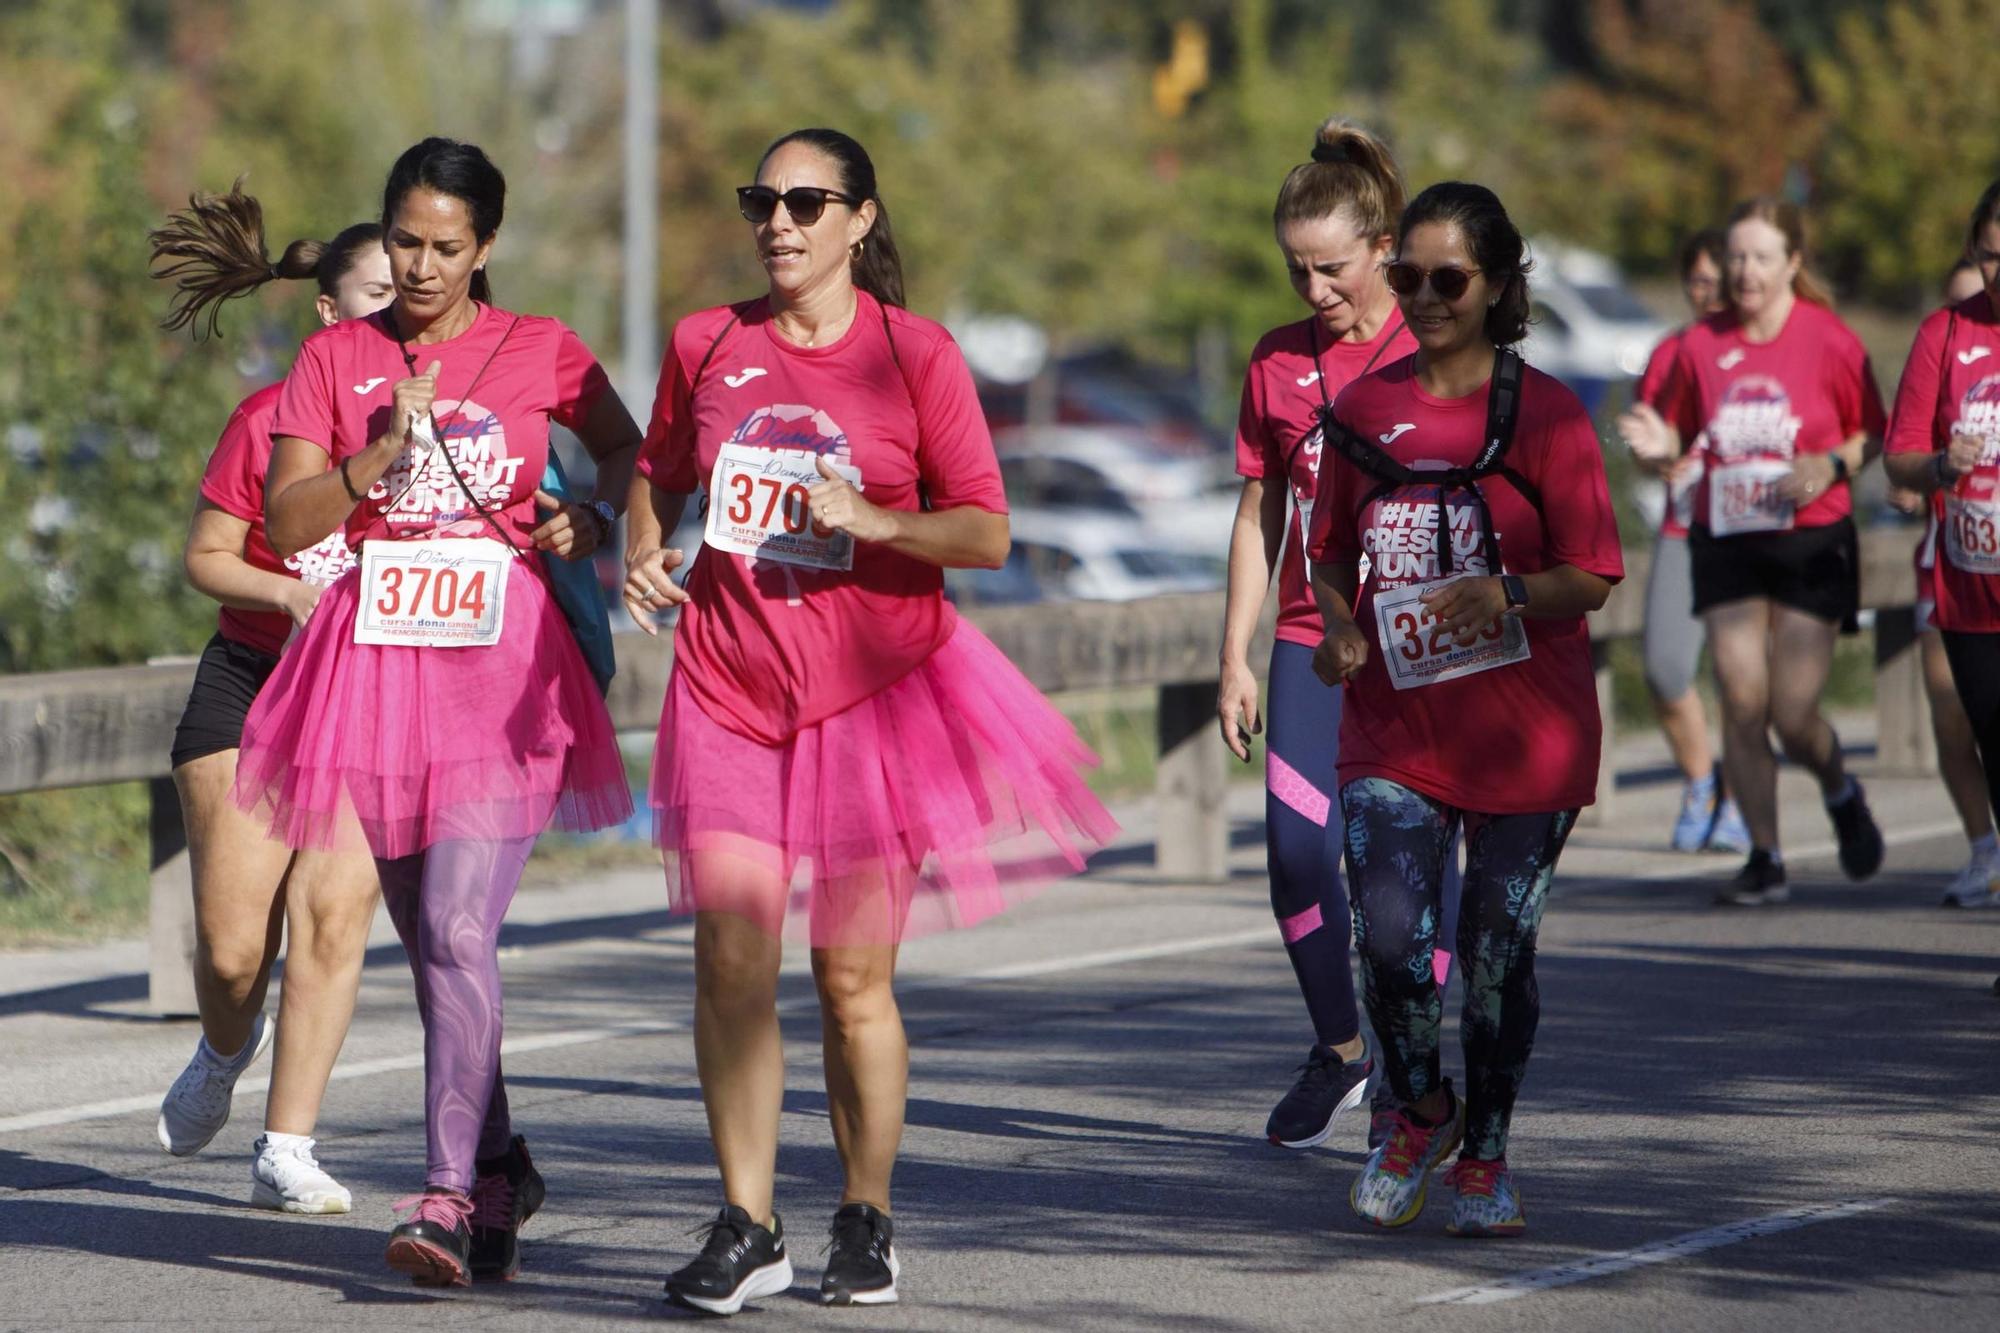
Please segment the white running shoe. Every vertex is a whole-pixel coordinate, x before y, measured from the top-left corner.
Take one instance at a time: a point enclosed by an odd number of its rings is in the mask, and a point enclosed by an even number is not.
[[[1954,878],[1945,891],[1942,901],[1942,906],[1966,908],[2000,907],[2000,859],[1981,857],[1974,857]]]
[[[268,1134],[257,1139],[251,1173],[253,1182],[252,1205],[295,1214],[345,1214],[351,1210],[351,1194],[320,1167],[313,1153],[316,1141],[309,1137],[284,1136],[284,1142],[274,1144]]]
[[[242,1051],[229,1061],[217,1057],[202,1037],[193,1057],[172,1086],[163,1101],[155,1132],[162,1147],[172,1155],[183,1156],[199,1152],[229,1120],[234,1087],[240,1076],[270,1045],[276,1029],[259,1013]]]

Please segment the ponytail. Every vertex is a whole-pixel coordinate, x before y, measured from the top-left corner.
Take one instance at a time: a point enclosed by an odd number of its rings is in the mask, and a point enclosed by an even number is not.
[[[1282,227],[1293,222],[1318,221],[1342,212],[1352,219],[1360,234],[1371,239],[1393,233],[1405,205],[1405,190],[1400,170],[1386,144],[1366,128],[1345,119],[1333,116],[1322,123],[1316,134],[1310,161],[1293,168],[1282,183],[1273,214],[1273,226]]]
[[[275,264],[268,257],[260,201],[242,192],[240,177],[227,194],[194,193],[186,209],[170,215],[165,225],[149,233],[152,277],[175,282],[175,293],[161,326],[171,332],[193,325],[195,339],[218,335],[222,303],[249,294],[273,279],[315,280],[322,294],[334,297],[341,278],[350,270],[361,252],[381,246],[383,232],[377,224],[365,223],[349,227],[327,242],[305,239],[293,241]]]

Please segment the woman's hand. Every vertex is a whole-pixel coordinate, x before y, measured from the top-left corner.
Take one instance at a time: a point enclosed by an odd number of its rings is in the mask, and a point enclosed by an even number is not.
[[[1507,610],[1505,591],[1497,576],[1467,576],[1425,591],[1418,598],[1437,619],[1441,628],[1452,634],[1460,646],[1467,646],[1484,630],[1494,624]]]
[[[1617,417],[1617,432],[1635,458],[1645,463],[1660,464],[1672,459],[1680,453],[1678,433],[1650,404],[1639,402]]]
[[[866,500],[857,489],[821,456],[814,461],[823,480],[808,491],[809,507],[815,532],[824,538],[837,531],[846,533],[858,541],[881,542],[890,540],[896,533],[895,521],[889,513]]]
[[[295,628],[305,627],[324,591],[323,587],[300,580],[291,580],[291,587],[281,599],[281,607],[291,619]]]
[[[672,572],[684,563],[684,555],[679,549],[648,547],[634,552],[628,560],[626,581],[623,590],[623,600],[634,620],[648,635],[657,635],[657,625],[653,618],[654,614],[686,603],[690,599],[684,589],[672,581]]]
[[[1220,683],[1217,706],[1223,738],[1230,751],[1239,759],[1248,762],[1250,758],[1248,737],[1262,733],[1261,717],[1258,710],[1259,688],[1255,677],[1246,662],[1225,663]]]
[[[398,444],[405,440],[420,421],[428,420],[436,396],[437,380],[442,362],[434,359],[422,374],[397,382],[392,388],[392,436]]]
[[[1313,667],[1316,675],[1328,686],[1338,686],[1347,683],[1362,670],[1368,659],[1370,649],[1367,637],[1356,622],[1347,619],[1330,625],[1314,654]]]
[[[562,500],[539,488],[534,493],[535,503],[542,508],[556,511],[531,533],[531,541],[537,549],[548,551],[566,560],[575,561],[589,557],[598,547],[604,534],[595,513],[581,505]]]
[[[1986,450],[1986,444],[1983,439],[1954,433],[1945,451],[1946,466],[1955,477],[1962,477],[1976,470],[1979,466]]]
[[[1774,489],[1779,498],[1800,506],[1810,503],[1832,487],[1837,476],[1832,453],[1805,455],[1794,459],[1791,472],[1778,480]]]

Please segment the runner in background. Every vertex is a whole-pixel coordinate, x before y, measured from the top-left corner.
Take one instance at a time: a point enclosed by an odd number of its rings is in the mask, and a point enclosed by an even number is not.
[[[1279,192],[1272,220],[1293,288],[1313,314],[1265,334],[1252,353],[1243,388],[1236,443],[1237,469],[1244,481],[1231,540],[1218,707],[1225,744],[1248,763],[1250,737],[1263,731],[1258,682],[1248,657],[1275,566],[1281,600],[1269,670],[1266,816],[1267,858],[1272,904],[1316,1037],[1294,1084],[1270,1114],[1264,1132],[1274,1145],[1303,1149],[1326,1141],[1340,1115],[1361,1103],[1374,1065],[1361,1031],[1349,960],[1352,921],[1340,871],[1340,824],[1333,801],[1342,691],[1326,687],[1312,673],[1311,657],[1324,632],[1308,583],[1302,549],[1321,463],[1320,411],[1353,379],[1416,348],[1382,275],[1405,199],[1400,173],[1385,144],[1359,126],[1335,117],[1319,126],[1310,161],[1290,170]]]
[[[1313,663],[1327,683],[1347,683],[1338,773],[1366,1005],[1398,1107],[1388,1138],[1371,1153],[1349,1196],[1355,1213],[1378,1226],[1406,1226],[1421,1213],[1432,1171],[1463,1142],[1448,1179],[1456,1191],[1449,1232],[1470,1237],[1518,1234],[1526,1219],[1506,1158],[1509,1126],[1539,1021],[1534,943],[1557,861],[1581,806],[1594,801],[1602,738],[1585,616],[1605,602],[1624,568],[1599,445],[1589,414],[1570,389],[1523,364],[1511,349],[1526,335],[1530,306],[1523,240],[1499,201],[1486,187],[1452,181],[1425,189],[1401,217],[1397,258],[1385,271],[1420,350],[1354,381],[1335,399],[1307,553],[1327,633]],[[1432,976],[1443,882],[1455,832],[1467,839],[1457,958],[1466,993],[1460,1022],[1466,1074],[1462,1101],[1440,1071],[1441,994]]]
[[[196,924],[194,984],[203,1030],[196,1052],[163,1101],[156,1129],[161,1146],[178,1156],[198,1152],[228,1122],[236,1080],[276,1035],[276,1051],[262,1137],[253,1145],[252,1203],[295,1213],[342,1213],[351,1207],[350,1193],[317,1165],[312,1135],[326,1084],[349,1025],[377,896],[371,859],[355,852],[296,852],[274,841],[230,802],[246,713],[275,668],[287,639],[311,617],[325,587],[354,564],[342,532],[281,561],[264,534],[264,490],[272,421],[282,384],[251,393],[233,412],[205,470],[183,558],[189,582],[221,605],[217,631],[203,651],[171,756],[187,832]],[[151,236],[154,273],[177,286],[165,328],[216,332],[222,302],[251,293],[273,279],[312,280],[319,291],[314,306],[323,325],[364,317],[390,301],[391,279],[379,224],[349,226],[331,241],[295,240],[274,265],[268,257],[260,202],[235,188],[225,195],[199,195]],[[287,964],[275,1029],[262,1012],[274,958],[288,933]]]
[[[1936,602],[1931,593],[1943,507],[1941,491],[1928,494],[1892,485],[1888,501],[1905,514],[1925,513],[1924,532],[1913,554],[1918,590],[1915,615],[1921,663],[1941,777],[1964,829],[1969,845],[1968,860],[1946,888],[1941,902],[1948,907],[1978,907],[1998,903],[1993,886],[2000,883],[2000,840],[1996,839],[1978,747],[1954,683],[1941,632],[1932,621]],[[1954,307],[1985,292],[1979,269],[1967,258],[1961,258],[1947,274],[1943,292],[1944,307]]]
[[[505,180],[478,147],[431,137],[400,156],[384,187],[383,218],[396,298],[383,312],[315,333],[302,347],[277,406],[267,505],[268,534],[280,554],[300,550],[341,529],[360,544],[361,565],[334,585],[248,716],[236,801],[265,815],[275,836],[298,848],[361,839],[375,858],[386,902],[410,957],[425,1034],[426,1189],[389,1237],[386,1262],[422,1283],[511,1278],[518,1265],[517,1230],[542,1202],[544,1186],[510,1120],[499,1055],[503,1029],[497,935],[535,839],[551,823],[577,831],[612,826],[630,816],[630,793],[606,708],[542,569],[543,554],[583,560],[607,537],[629,484],[640,435],[595,357],[561,322],[496,309],[484,271],[504,214]],[[547,461],[551,420],[572,428],[598,463],[598,500],[560,505],[536,488]]]
[[[1982,765],[1989,810],[2000,818],[2000,181],[1993,182],[1980,197],[1970,217],[1966,250],[1982,281],[1982,291],[1930,315],[1919,328],[1898,388],[1886,466],[1891,483],[1935,498],[1940,514],[1940,540],[1928,587],[1934,604],[1931,621],[1938,629]],[[1987,869],[1985,900],[1968,890],[1961,905],[2000,905],[2000,869]]]
[[[1682,800],[1669,844],[1680,853],[1710,850],[1743,854],[1749,850],[1749,837],[1738,806],[1724,791],[1720,764],[1713,759],[1704,704],[1694,685],[1705,638],[1702,620],[1694,614],[1687,530],[1704,462],[1697,452],[1657,457],[1633,452],[1636,464],[1665,485],[1663,516],[1653,547],[1646,589],[1643,640],[1644,674],[1660,726],[1684,780]],[[1710,228],[1689,236],[1679,251],[1679,274],[1692,319],[1700,320],[1725,308],[1722,285],[1727,240],[1722,230]],[[1660,408],[1685,328],[1671,334],[1655,347],[1633,399]]]
[[[886,1304],[898,1299],[890,1185],[904,1119],[909,1054],[892,986],[898,943],[911,933],[974,924],[1004,909],[1018,858],[1040,851],[1039,875],[1076,868],[1116,827],[1078,775],[1093,759],[1067,722],[942,596],[944,567],[1000,567],[1009,552],[1009,526],[996,455],[964,359],[944,328],[904,310],[902,271],[871,159],[855,139],[832,129],[804,129],[774,141],[737,199],[770,285],[764,297],[682,318],[664,361],[629,522],[627,605],[643,626],[668,605],[681,606],[650,791],[674,909],[696,915],[695,1053],[725,1197],[699,1255],[667,1277],[669,1298],[720,1315],[789,1287],[793,1275],[773,1197],[785,1074],[775,993],[787,920],[809,945],[820,1004],[829,1117],[844,1179],[819,1295],[826,1304]],[[682,553],[661,549],[691,494],[707,483],[705,546],[681,589],[670,580]]]
[[[1700,441],[1707,460],[1690,533],[1695,609],[1706,622],[1723,712],[1725,785],[1742,809],[1753,843],[1747,863],[1716,901],[1747,906],[1781,903],[1790,896],[1778,837],[1777,772],[1768,733],[1775,730],[1788,758],[1815,774],[1839,841],[1839,862],[1850,879],[1867,879],[1881,867],[1883,843],[1860,786],[1844,768],[1837,734],[1819,709],[1838,633],[1853,629],[1858,605],[1858,551],[1849,480],[1878,450],[1885,416],[1862,343],[1829,309],[1825,292],[1806,271],[1803,223],[1796,206],[1762,197],[1737,206],[1727,227],[1729,309],[1691,326],[1680,342],[1664,412],[1640,402],[1619,419],[1620,434],[1642,455],[1678,456],[1684,442]]]

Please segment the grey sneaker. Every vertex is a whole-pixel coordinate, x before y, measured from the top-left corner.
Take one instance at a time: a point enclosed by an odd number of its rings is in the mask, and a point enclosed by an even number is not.
[[[192,1155],[208,1144],[229,1120],[234,1087],[240,1076],[271,1044],[275,1028],[259,1013],[242,1051],[229,1061],[216,1056],[204,1038],[198,1041],[196,1052],[164,1098],[156,1127],[157,1139],[165,1150],[176,1156]]]
[[[1465,1113],[1463,1102],[1452,1095],[1452,1110],[1445,1123],[1433,1127],[1419,1124],[1405,1108],[1399,1109],[1386,1141],[1371,1154],[1350,1190],[1350,1205],[1357,1216],[1382,1228],[1404,1227],[1418,1217],[1425,1203],[1430,1175],[1459,1145],[1463,1136]],[[1445,1080],[1446,1095],[1451,1096],[1450,1082]]]
[[[274,1145],[268,1136],[261,1136],[256,1142],[251,1174],[253,1181],[252,1205],[294,1214],[347,1214],[351,1209],[351,1193],[323,1170],[312,1153],[317,1144],[312,1138],[289,1139],[281,1145]]]

